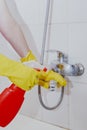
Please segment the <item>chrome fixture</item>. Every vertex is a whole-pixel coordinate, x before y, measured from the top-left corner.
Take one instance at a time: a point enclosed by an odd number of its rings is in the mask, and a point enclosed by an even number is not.
[[[79,76],[83,74],[84,72],[84,66],[82,64],[78,64],[72,65],[68,64],[68,56],[60,51],[56,50],[48,50],[45,52],[52,52],[52,53],[56,52],[57,56],[56,60],[52,61],[51,65],[50,63],[51,69],[52,70],[56,72],[59,73],[64,77],[67,76]],[[52,12],[49,12],[53,10],[51,9],[53,2],[52,4],[52,0],[47,0],[46,13],[44,25],[43,37],[42,44],[41,56],[40,61],[41,65],[45,64],[44,63],[44,56],[46,45],[47,35],[48,31],[49,17]],[[61,89],[61,92],[58,102],[55,106],[51,107],[50,107],[46,105],[45,104],[42,99],[41,87],[39,85],[38,87],[38,92],[39,100],[41,104],[45,109],[49,110],[53,110],[57,108],[61,103],[63,99],[64,93],[64,88],[62,85]],[[55,86],[56,88],[55,81],[50,81],[50,89],[48,90],[53,91],[55,91]]]
[[[42,45],[41,55],[40,60],[40,62],[43,66],[44,62],[44,56],[46,44],[47,36],[48,26],[49,22],[48,24],[49,20],[49,16],[51,12],[50,12],[52,7],[52,3],[53,4],[51,0],[47,0],[46,12],[44,26],[43,36]],[[46,105],[45,104],[42,99],[41,86],[38,86],[38,92],[39,100],[41,104],[45,109],[49,110],[53,110],[57,108],[61,103],[63,99],[64,91],[64,87],[61,88],[61,92],[60,97],[58,102],[55,106],[51,107],[50,107]],[[51,91],[51,87],[50,85],[50,89]]]
[[[47,50],[47,52],[56,53],[57,55],[57,59],[53,61],[52,61],[51,65],[51,69],[54,71],[59,73],[64,76],[81,76],[84,72],[84,66],[82,64],[78,63],[73,65],[74,64],[69,64],[68,61],[68,56],[62,52],[57,50]]]

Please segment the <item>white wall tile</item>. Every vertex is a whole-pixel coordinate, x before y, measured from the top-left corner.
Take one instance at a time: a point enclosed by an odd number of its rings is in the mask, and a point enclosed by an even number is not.
[[[49,26],[48,29],[47,37],[46,44],[46,50],[57,50],[62,51],[62,52],[67,54],[68,52],[68,37],[67,24],[53,24]],[[49,51],[49,53],[45,55],[46,62],[45,60],[46,64],[49,60],[50,63],[50,59],[52,61],[56,59],[57,59],[57,53],[50,53]]]
[[[59,126],[66,128],[70,127],[69,126],[69,122],[68,118],[69,120],[68,113],[68,106],[67,108],[68,104],[68,97],[65,93],[63,100],[61,104],[57,109],[49,111],[49,110],[44,109],[42,110],[43,114],[43,121],[45,121],[45,122],[53,124]],[[59,93],[56,93],[56,96],[51,96],[50,98],[50,102],[53,102],[55,102],[56,100],[56,102],[55,105],[53,105],[53,103],[52,104],[52,106],[50,107],[55,106],[56,105],[59,100],[58,98],[59,98],[58,94],[59,96]],[[52,103],[50,103],[47,105],[50,106],[48,105]],[[57,97],[57,98],[54,97],[58,96]]]
[[[86,37],[87,31],[87,24],[85,23],[86,24],[82,23],[84,24],[70,24],[69,27],[69,63],[73,64],[80,63],[84,65],[85,69],[85,71],[83,75],[79,77],[75,77],[73,78],[75,81],[82,82],[86,82],[87,84],[87,70],[86,72],[87,66],[87,62],[86,58],[87,50],[87,35]]]
[[[64,51],[66,54],[68,50],[66,49],[68,49],[67,36],[67,25],[65,24],[55,24],[50,27],[51,29],[50,42],[49,49],[57,49],[61,51]]]
[[[35,49],[37,48],[38,53],[41,54],[42,45],[43,33],[43,25],[39,24],[41,25],[34,25],[36,24],[31,25],[33,24],[28,24],[30,30],[33,37],[34,43],[35,41],[35,47],[32,42],[30,43],[29,44],[32,49],[32,51],[33,49],[35,53],[36,50]]]
[[[0,127],[0,130],[4,129],[5,130],[13,130],[11,129],[15,130],[13,129],[20,130],[18,129],[24,130],[25,128],[35,130],[36,129],[41,130],[39,129],[44,130],[44,129],[51,130],[55,130],[53,129],[58,130],[65,130],[65,129],[55,126],[49,124],[36,120],[29,117],[28,117],[21,115],[18,114],[14,120],[13,119],[13,123],[12,121],[8,126],[4,127],[5,128]]]
[[[52,21],[52,23],[63,23],[67,22],[67,0],[54,0],[53,5],[54,3],[53,8]]]
[[[87,23],[83,24],[85,23],[80,24],[76,23],[78,24],[70,24],[69,27],[69,54],[72,56],[76,57],[80,57],[84,59],[86,62],[86,57],[85,57],[87,49],[86,50],[87,46],[87,35],[86,37],[87,31]]]
[[[41,107],[38,96],[38,93],[37,86],[35,87],[31,90],[32,91],[26,92],[25,97],[25,99],[20,111],[20,113],[29,117],[34,117],[32,118],[38,119],[43,121],[43,115]]]
[[[72,22],[87,22],[87,12],[86,14],[87,10],[87,8],[86,4],[87,6],[87,1],[85,0],[79,0],[81,1],[77,0],[68,0],[68,10],[69,8],[68,13],[69,21]]]
[[[47,110],[41,106],[38,96],[37,89],[37,87],[31,90],[31,91],[26,93],[25,98],[25,100],[23,105],[20,111],[20,113],[29,117],[32,117],[39,120],[43,121],[47,123],[49,123],[53,125],[60,126],[66,128],[70,127],[68,125],[69,120],[68,119],[68,106],[67,108],[68,102],[68,96],[65,92],[63,100],[61,104],[57,109],[51,110]],[[47,94],[51,93],[53,93],[52,92],[42,89],[42,96],[43,102],[44,102],[46,106],[51,107],[55,106],[59,101],[60,90],[59,92],[56,92],[56,96],[54,95],[53,97],[52,94],[51,95],[50,100],[47,100],[49,95]]]
[[[73,81],[73,88],[71,89],[70,102],[70,126],[71,130],[87,130],[87,113],[86,115],[87,111],[87,104],[86,100],[87,96],[87,84],[75,83]]]

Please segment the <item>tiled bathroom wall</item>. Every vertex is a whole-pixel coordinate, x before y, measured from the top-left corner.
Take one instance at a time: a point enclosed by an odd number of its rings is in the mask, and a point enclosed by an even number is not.
[[[86,37],[87,31],[87,7],[86,9],[87,1],[85,0],[79,0],[81,1],[75,0],[69,0],[68,5],[69,10],[68,12],[70,24],[69,25],[69,53],[70,61],[73,62],[79,62],[83,64],[85,68],[85,72],[83,76],[75,78],[72,78],[71,80],[73,84],[73,87],[71,91],[70,100],[70,128],[74,129],[72,130],[78,130],[76,129],[82,130],[86,130],[87,128],[86,119],[87,121],[86,109],[87,105],[86,100],[87,95],[86,94],[87,90],[86,85],[87,87],[87,70],[86,72],[87,66],[87,62],[86,58],[87,52],[87,35]]]
[[[37,86],[30,91],[26,93],[25,97],[25,101],[21,110],[21,113],[27,116],[34,117],[32,118],[38,119],[42,121],[50,123],[54,125],[60,126],[66,128],[68,128],[69,124],[68,103],[68,95],[66,94],[65,93],[64,98],[62,104],[57,109],[49,111],[42,107],[39,101],[38,97],[38,93]],[[42,42],[43,35],[43,31],[45,16],[47,0],[40,0],[36,1],[36,0],[24,2],[26,1],[22,0],[21,4],[20,1],[16,1],[19,11],[24,20],[31,30],[37,46],[39,52],[41,52]],[[61,49],[67,52],[66,50],[67,48],[67,26],[63,21],[66,17],[66,1],[65,3],[64,1],[65,5],[63,5],[64,9],[62,13],[62,19],[60,16],[60,21],[58,25],[56,21],[55,22],[56,12],[56,8],[53,7],[59,3],[56,1],[53,2],[54,6],[52,7],[53,11],[51,24],[50,22],[49,24],[49,28],[51,28],[50,32],[51,34],[49,35],[51,35],[48,40],[50,40],[50,48],[48,49],[56,49],[60,50]],[[56,105],[59,99],[60,92],[51,93],[47,90],[42,89],[43,98],[45,98],[46,97],[45,101],[46,105]],[[62,4],[60,0],[60,5],[57,5],[60,7],[61,3]],[[60,15],[61,15],[60,11],[59,14]],[[55,15],[55,16],[53,15],[54,13]],[[61,23],[62,21],[62,25]],[[58,47],[59,46],[61,47]]]
[[[86,72],[87,64],[87,57],[86,59],[87,51],[87,35],[86,37],[87,31],[87,1],[85,0],[51,0],[52,3],[53,1],[52,12],[52,18],[50,22],[49,23],[49,37],[47,37],[47,45],[49,42],[49,48],[46,49],[54,49],[59,50],[67,54],[69,59],[68,63],[72,64],[81,63],[83,64],[85,68],[85,72],[82,76],[72,77],[67,77],[69,81],[68,87],[65,88],[65,91],[63,100],[61,104],[57,109],[53,110],[47,110],[42,107],[39,101],[38,96],[38,89],[36,85],[31,91],[27,92],[26,91],[25,99],[24,103],[20,111],[20,114],[26,115],[26,116],[41,120],[42,121],[50,123],[54,125],[73,130],[87,130],[87,116],[86,112],[87,104],[86,100],[87,96],[87,87],[86,89],[87,83],[87,70]],[[23,19],[30,29],[32,33],[34,39],[39,53],[41,53],[42,42],[43,34],[43,29],[44,25],[45,15],[47,0],[19,0],[15,0],[19,11]],[[56,91],[53,93],[49,91],[42,88],[42,96],[45,101],[47,105],[55,105],[57,102],[59,97],[60,91]],[[16,58],[15,53],[13,53],[13,57]],[[48,54],[52,56],[54,54]]]
[[[87,83],[86,78],[87,80],[87,74],[86,70],[87,66],[87,62],[86,58],[87,52],[87,35],[86,37],[87,31],[87,7],[86,9],[87,1],[85,0],[54,0],[50,2],[53,2],[52,11],[52,17],[50,23],[49,21],[50,34],[49,38],[48,36],[49,47],[48,49],[56,49],[62,51],[68,55],[69,61],[68,61],[70,64],[81,63],[83,64],[85,68],[85,72],[82,76],[74,77],[67,77],[70,81],[69,85],[65,90],[64,98],[62,104],[55,110],[50,111],[45,109],[41,106],[39,101],[38,99],[37,86],[29,92],[26,94],[26,98],[23,106],[21,110],[21,113],[46,122],[59,126],[73,130],[85,130],[87,129],[87,125],[86,120],[87,120],[86,109],[87,105],[86,101]],[[43,29],[45,17],[45,15],[47,0],[32,0],[26,1],[22,0],[20,5],[20,1],[16,1],[19,8],[19,10],[26,23],[27,23],[31,30],[33,34],[39,52],[41,52],[42,41],[43,33]],[[57,101],[57,91],[56,93],[51,95],[50,92],[47,92],[47,96],[48,104],[49,106],[50,102],[54,102],[54,105],[53,103],[54,106]],[[42,89],[43,93],[47,90]],[[43,98],[44,98],[44,94],[43,94]]]

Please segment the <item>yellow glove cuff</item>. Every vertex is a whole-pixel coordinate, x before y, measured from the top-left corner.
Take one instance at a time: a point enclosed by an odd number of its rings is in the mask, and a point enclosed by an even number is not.
[[[19,60],[21,60],[21,62],[24,62],[32,60],[36,60],[36,58],[32,52],[33,51],[29,51],[27,55]]]

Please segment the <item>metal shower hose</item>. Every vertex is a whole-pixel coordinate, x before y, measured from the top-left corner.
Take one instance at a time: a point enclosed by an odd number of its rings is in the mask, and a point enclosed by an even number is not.
[[[48,26],[48,24],[49,18],[51,3],[52,5],[51,0],[47,0],[46,13],[44,27],[43,37],[42,46],[41,54],[40,61],[40,62],[43,66],[44,57],[45,47],[46,43],[46,39]],[[50,110],[56,109],[61,103],[63,99],[64,91],[64,87],[61,88],[61,92],[60,97],[58,102],[55,106],[51,107],[46,106],[43,101],[42,99],[41,92],[41,88],[42,87],[38,86],[38,92],[39,100],[41,104],[45,109]]]

